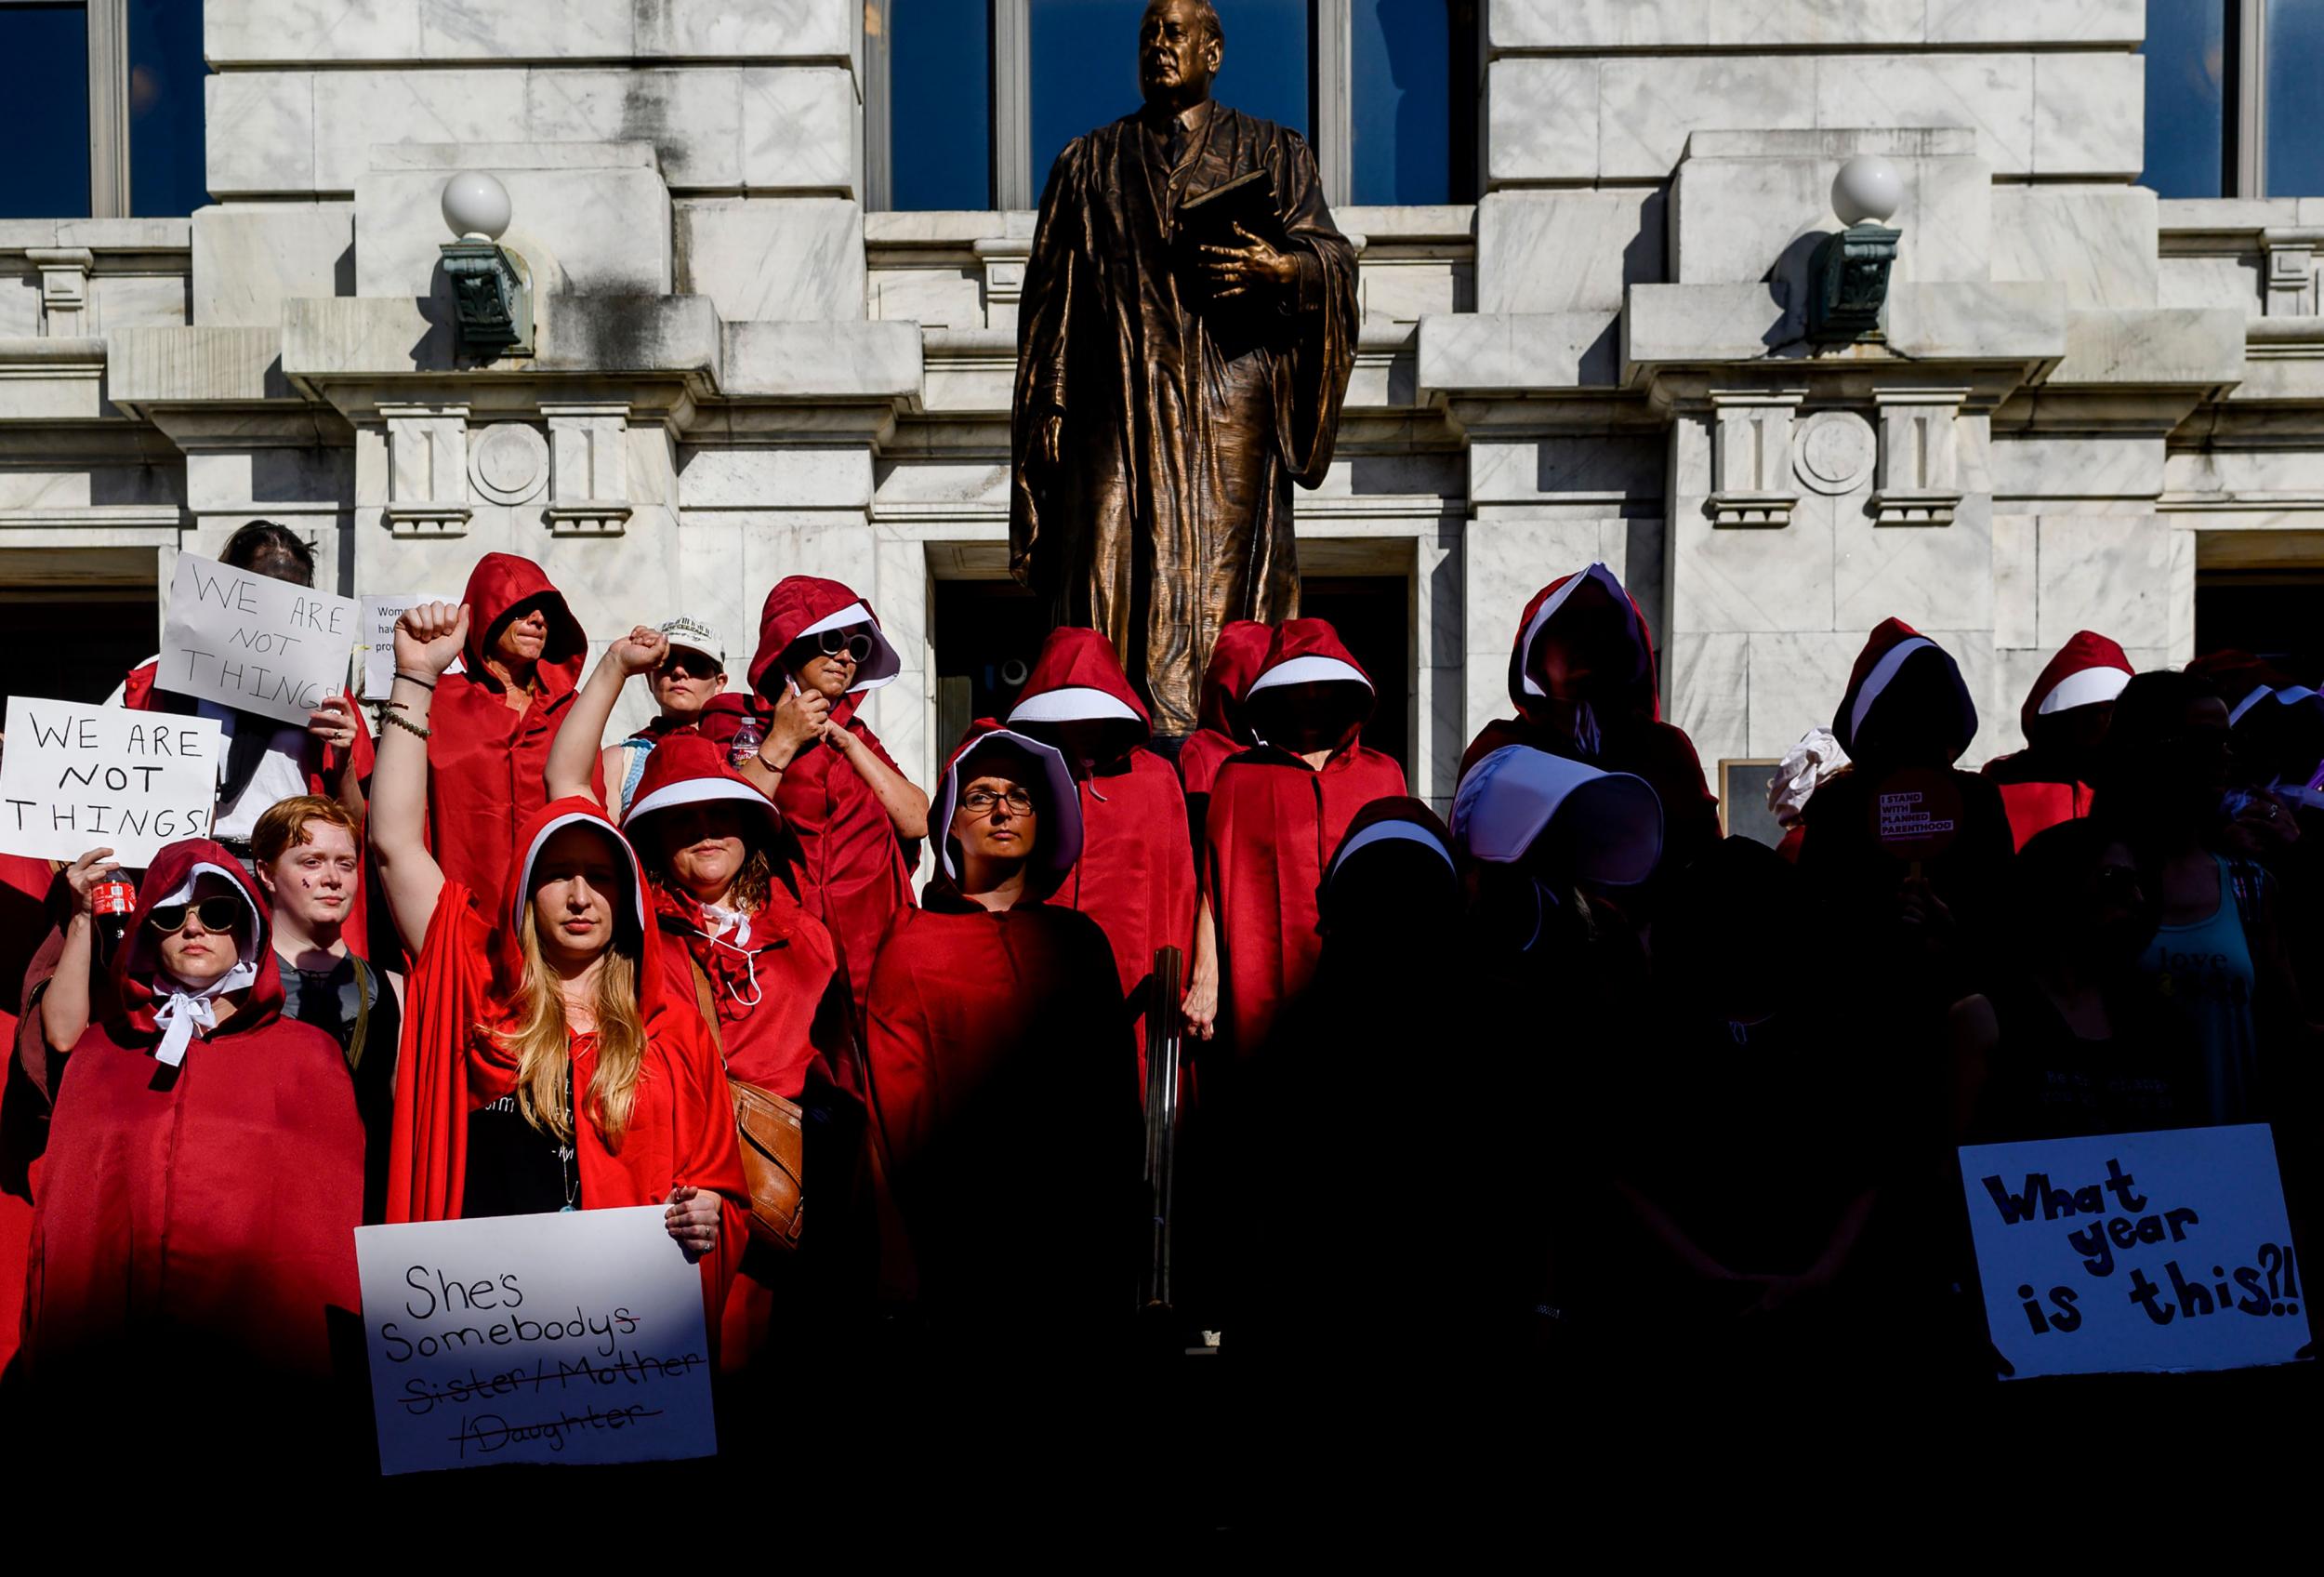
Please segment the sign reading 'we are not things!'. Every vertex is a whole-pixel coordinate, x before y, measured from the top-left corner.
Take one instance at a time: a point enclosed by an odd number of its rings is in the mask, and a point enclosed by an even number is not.
[[[161,689],[232,709],[303,724],[327,696],[344,687],[359,625],[359,605],[352,600],[230,567],[196,555],[179,554],[155,681]]]

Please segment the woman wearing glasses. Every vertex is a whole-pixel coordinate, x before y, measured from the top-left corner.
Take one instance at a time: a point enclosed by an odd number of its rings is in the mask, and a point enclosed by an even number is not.
[[[894,1200],[909,1243],[921,1308],[939,1341],[1058,1360],[1102,1331],[1108,1315],[1129,1312],[1141,1159],[1135,1045],[1122,1014],[1106,936],[1085,914],[1046,901],[1079,857],[1083,828],[1072,775],[1059,751],[987,721],[978,723],[945,768],[935,811],[944,840],[921,908],[903,914],[878,955],[867,1010],[873,1093]]]
[[[756,758],[742,764],[744,775],[772,796],[796,841],[794,868],[801,904],[831,932],[860,1012],[880,939],[898,910],[911,907],[910,871],[928,829],[928,797],[905,777],[857,713],[861,696],[895,680],[902,666],[869,604],[839,582],[791,576],[772,589],[762,610],[760,641],[749,670],[750,684],[768,714],[766,736]]]
[[[282,1016],[283,989],[265,907],[236,855],[209,840],[165,845],[140,881],[128,930],[110,961],[111,999],[93,1020],[85,982],[95,934],[86,894],[105,850],[76,863],[63,963],[38,1007],[50,1054],[38,1074],[56,1099],[31,1250],[23,1356],[27,1378],[60,1426],[112,1431],[120,1425],[112,1404],[134,1394],[136,1416],[168,1419],[179,1401],[197,1406],[207,1428],[260,1419],[271,1437],[320,1444],[305,1427],[328,1403],[332,1328],[359,1308],[352,1230],[362,1220],[363,1134],[339,1045],[321,1029]]]

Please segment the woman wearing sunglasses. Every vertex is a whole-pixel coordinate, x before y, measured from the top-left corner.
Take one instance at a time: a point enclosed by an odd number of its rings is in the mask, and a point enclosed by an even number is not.
[[[115,1404],[134,1395],[137,1416],[167,1419],[181,1405],[198,1409],[206,1428],[249,1426],[315,1448],[309,1427],[330,1405],[331,1325],[352,1319],[359,1304],[352,1231],[362,1221],[363,1134],[339,1046],[321,1029],[282,1016],[283,987],[261,897],[233,853],[207,840],[165,845],[140,881],[128,930],[111,961],[112,998],[90,1024],[86,993],[72,1001],[53,984],[40,1006],[51,1054],[37,1074],[56,1099],[32,1244],[22,1360],[34,1393],[62,1427],[117,1431]],[[86,978],[92,932],[86,914],[74,913],[57,984]],[[220,1398],[262,1396],[265,1407],[218,1406]]]
[[[910,871],[928,829],[928,798],[905,778],[857,712],[861,696],[895,680],[901,658],[885,638],[870,605],[839,582],[791,576],[772,589],[762,610],[760,641],[749,670],[750,683],[767,715],[766,738],[743,775],[771,795],[795,839],[794,869],[801,903],[830,930],[860,1012],[879,943],[896,911],[911,906]]]
[[[949,761],[938,788],[939,867],[919,907],[902,915],[878,954],[866,1016],[874,1101],[894,1200],[909,1244],[921,1310],[938,1341],[983,1354],[1010,1353],[1057,1363],[1079,1352],[1130,1305],[1142,1154],[1134,1042],[1123,1014],[1106,935],[1088,916],[1049,900],[1080,856],[1083,831],[1076,790],[1064,758],[1053,748],[984,720]]]
[[[416,961],[407,987],[388,1187],[390,1221],[430,1220],[662,1204],[667,1234],[702,1266],[706,1307],[714,1327],[743,1239],[746,1190],[727,1082],[692,998],[670,993],[638,859],[593,798],[551,800],[519,828],[495,908],[442,870],[421,837],[429,781],[429,686],[469,640],[470,609],[427,603],[405,612],[395,629],[396,672],[375,782],[371,829],[385,903]]]

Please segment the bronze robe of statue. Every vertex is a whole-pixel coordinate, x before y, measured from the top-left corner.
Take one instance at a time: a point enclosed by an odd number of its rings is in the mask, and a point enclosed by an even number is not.
[[[1353,251],[1331,223],[1312,151],[1295,132],[1210,102],[1172,121],[1142,112],[1069,143],[1053,166],[1042,203],[1022,296],[1013,430],[1011,559],[1016,576],[1050,601],[1054,623],[1101,629],[1151,704],[1157,734],[1183,736],[1196,727],[1200,679],[1220,628],[1239,617],[1272,622],[1296,616],[1300,602],[1290,485],[1317,486],[1328,470],[1358,324]],[[1299,272],[1296,288],[1211,306],[1172,235],[1178,203],[1261,166],[1270,170]],[[1033,432],[1046,414],[1064,415],[1057,468],[1036,457]],[[1174,163],[1169,150],[1174,129],[1186,144]]]

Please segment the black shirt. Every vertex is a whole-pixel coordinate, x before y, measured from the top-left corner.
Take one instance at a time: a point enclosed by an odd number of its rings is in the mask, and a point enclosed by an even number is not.
[[[528,1121],[512,1092],[475,1110],[469,1116],[462,1216],[468,1218],[552,1213],[583,1208],[575,1146]],[[568,1110],[572,1110],[572,1078],[570,1061],[565,1071]]]
[[[320,1027],[340,1043],[347,1060],[366,1144],[364,1221],[376,1223],[384,1219],[387,1169],[392,1124],[392,1083],[400,1040],[400,1014],[393,992],[386,988],[382,975],[350,956],[334,960],[328,971],[301,970],[278,955],[284,996],[283,1017]]]

